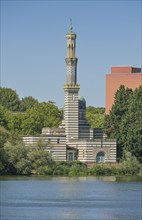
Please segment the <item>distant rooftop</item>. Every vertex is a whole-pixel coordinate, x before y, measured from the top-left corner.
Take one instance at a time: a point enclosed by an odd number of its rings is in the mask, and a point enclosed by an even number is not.
[[[115,67],[111,67],[111,74],[119,74],[117,73],[121,74],[125,74],[136,73],[141,73],[141,68],[129,66],[113,66]]]

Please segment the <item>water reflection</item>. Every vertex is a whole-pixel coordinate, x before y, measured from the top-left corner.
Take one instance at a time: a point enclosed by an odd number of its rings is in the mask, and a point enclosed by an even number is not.
[[[16,177],[16,179],[13,177],[1,178],[0,184],[1,188],[1,220],[65,220],[100,220],[141,220],[141,182],[136,181],[128,182],[128,178],[126,181],[117,181],[117,177],[54,177],[56,178],[48,177]]]
[[[56,177],[50,176],[0,176],[0,181],[12,180],[16,181],[15,180],[33,180],[51,180],[51,181],[55,180],[64,182],[68,182],[73,181],[71,182],[85,181],[89,181],[87,180],[93,181],[97,181],[114,182],[140,182],[138,181],[142,182],[142,176],[93,176],[75,177],[64,177],[60,176]]]

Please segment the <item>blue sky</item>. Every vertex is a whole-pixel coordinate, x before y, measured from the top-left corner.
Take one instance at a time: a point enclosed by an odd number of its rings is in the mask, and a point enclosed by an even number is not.
[[[73,30],[77,35],[77,42],[76,55],[78,58],[78,83],[81,87],[80,94],[85,97],[87,104],[98,107],[105,106],[105,77],[110,71],[111,66],[132,66],[141,67],[141,37],[141,19],[142,15],[141,8],[141,1],[137,0],[101,1],[42,1],[2,1],[1,2],[1,87],[9,87],[17,91],[20,97],[32,96],[40,101],[54,101],[59,107],[63,107],[64,103],[64,93],[63,88],[66,78],[66,68],[65,64],[66,50],[66,34],[69,30],[70,17],[73,21]]]

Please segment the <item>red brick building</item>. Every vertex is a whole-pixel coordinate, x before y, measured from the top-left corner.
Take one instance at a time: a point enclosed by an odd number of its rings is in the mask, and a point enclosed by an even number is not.
[[[142,85],[142,77],[141,68],[131,67],[132,66],[127,66],[125,67],[111,67],[111,73],[106,75],[106,114],[109,114],[109,112],[111,109],[114,102],[114,99],[116,91],[119,89],[120,85],[124,85],[126,87],[133,89],[133,90],[141,85]]]

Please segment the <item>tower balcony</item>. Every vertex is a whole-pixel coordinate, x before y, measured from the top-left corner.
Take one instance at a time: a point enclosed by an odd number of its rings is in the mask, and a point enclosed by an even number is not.
[[[65,84],[64,86],[64,90],[67,89],[80,89],[80,85],[78,84],[72,85],[74,84],[69,85],[71,84]]]

